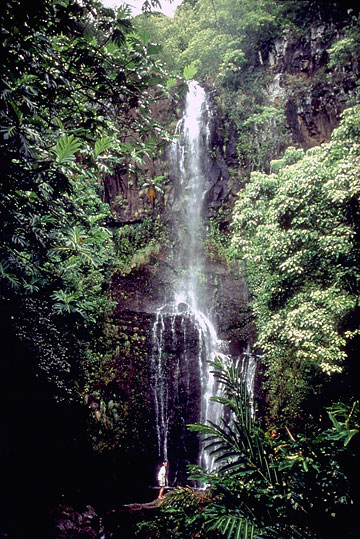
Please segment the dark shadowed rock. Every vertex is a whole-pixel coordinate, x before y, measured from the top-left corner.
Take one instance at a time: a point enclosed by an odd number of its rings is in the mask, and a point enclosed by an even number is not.
[[[103,535],[104,531],[101,519],[92,506],[88,505],[83,509],[61,504],[56,510],[54,516],[54,537],[57,539],[74,539],[78,537],[87,538],[99,538]]]

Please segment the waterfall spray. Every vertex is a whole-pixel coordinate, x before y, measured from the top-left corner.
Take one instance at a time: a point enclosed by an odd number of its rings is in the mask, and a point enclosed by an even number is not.
[[[209,400],[218,393],[217,381],[212,372],[209,363],[218,358],[223,362],[232,361],[229,354],[227,342],[219,339],[215,328],[210,319],[211,306],[211,298],[207,297],[206,288],[202,282],[206,277],[205,257],[203,245],[205,236],[204,203],[210,184],[206,173],[210,168],[210,123],[212,113],[208,97],[204,89],[197,82],[190,82],[183,115],[176,128],[176,139],[171,146],[170,155],[176,178],[177,194],[173,209],[175,224],[177,232],[176,264],[178,275],[171,291],[172,298],[158,310],[153,328],[153,350],[152,357],[154,398],[159,457],[168,459],[168,443],[170,414],[166,367],[167,358],[164,349],[164,337],[167,333],[174,342],[178,337],[176,333],[176,320],[179,320],[178,327],[183,332],[184,344],[183,354],[185,366],[191,361],[186,346],[186,328],[191,327],[197,336],[197,368],[200,390],[197,421],[204,423],[209,420],[215,423],[219,421],[222,410],[221,404]],[[212,461],[204,451],[201,444],[197,462],[208,469],[212,468]],[[248,392],[252,392],[253,378],[248,377]]]

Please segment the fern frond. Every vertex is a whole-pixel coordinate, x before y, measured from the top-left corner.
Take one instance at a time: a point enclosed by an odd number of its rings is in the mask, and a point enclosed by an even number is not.
[[[1,263],[0,261],[0,277],[8,281],[9,282],[11,287],[17,290],[20,286],[20,281],[18,277],[13,273],[9,272],[8,269],[10,268],[10,264],[6,261],[2,261]]]

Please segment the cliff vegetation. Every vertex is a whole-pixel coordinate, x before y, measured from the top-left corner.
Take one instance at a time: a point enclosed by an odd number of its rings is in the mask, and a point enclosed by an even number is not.
[[[236,351],[244,349],[246,336],[259,360],[256,418],[235,369],[227,372],[219,363],[213,366],[224,385],[224,395],[217,400],[234,413],[234,423],[228,426],[225,415],[220,425],[191,425],[192,432],[199,432],[219,462],[217,473],[191,468],[192,478],[209,486],[200,494],[188,488],[178,489],[164,501],[159,517],[138,526],[138,537],[298,537],[331,538],[356,536],[359,493],[356,460],[359,455],[359,236],[360,118],[359,91],[360,9],[350,1],[292,0],[184,0],[172,20],[154,12],[131,18],[129,9],[108,10],[97,0],[13,0],[0,3],[2,41],[0,133],[2,180],[0,195],[0,300],[2,325],[8,346],[1,363],[4,405],[5,521],[0,534],[17,537],[88,536],[89,529],[55,530],[49,512],[66,498],[73,506],[91,502],[108,519],[109,533],[120,533],[106,511],[151,483],[156,441],[150,413],[149,357],[154,308],[174,270],[171,256],[173,240],[168,214],[175,200],[166,154],[186,89],[185,79],[195,78],[211,92],[215,127],[212,142],[211,192],[208,197],[206,251],[213,273],[207,285],[214,295],[220,329]],[[92,508],[84,518],[96,522],[95,538],[106,532]]]

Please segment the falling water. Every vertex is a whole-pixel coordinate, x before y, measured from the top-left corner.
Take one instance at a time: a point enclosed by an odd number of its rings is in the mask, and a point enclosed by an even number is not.
[[[167,376],[167,359],[164,346],[165,333],[170,334],[174,343],[179,337],[177,332],[181,331],[184,342],[184,352],[185,364],[190,360],[186,351],[186,332],[188,327],[192,327],[197,335],[197,370],[200,381],[199,412],[197,420],[203,423],[209,420],[217,423],[223,407],[209,399],[218,392],[217,382],[212,373],[209,363],[219,357],[223,362],[231,361],[228,350],[228,343],[219,339],[210,318],[211,301],[207,296],[203,282],[206,273],[203,243],[205,235],[204,202],[209,186],[206,171],[210,170],[210,132],[211,108],[206,92],[195,82],[190,82],[182,119],[178,123],[176,131],[177,139],[173,142],[170,152],[177,183],[178,191],[173,210],[178,237],[176,267],[179,276],[174,283],[170,299],[158,310],[153,328],[153,352],[152,356],[154,397],[159,457],[167,459],[170,415]],[[207,468],[211,467],[211,459],[200,449],[199,462]],[[252,392],[253,375],[249,375],[247,378],[248,388]],[[249,367],[249,372],[255,371]],[[188,384],[194,383],[188,379]]]

